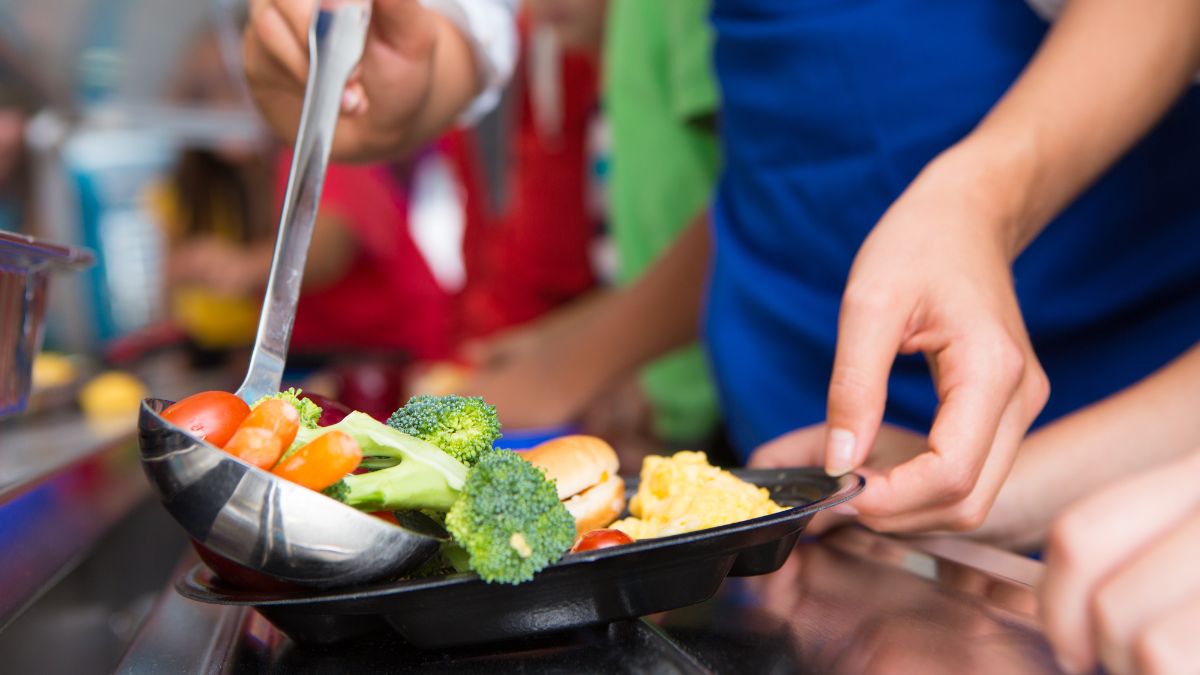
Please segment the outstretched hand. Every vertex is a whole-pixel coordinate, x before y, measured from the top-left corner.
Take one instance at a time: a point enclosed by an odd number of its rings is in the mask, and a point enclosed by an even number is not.
[[[975,187],[981,182],[947,155],[931,164],[891,207],[861,246],[852,267],[842,301],[835,360],[829,391],[824,463],[832,475],[862,467],[869,486],[854,504],[864,523],[881,530],[972,529],[982,523],[1014,460],[1019,442],[1048,399],[1048,382],[1031,347],[1015,296],[1009,264],[1017,248],[1002,217]],[[865,463],[875,443],[884,412],[889,374],[896,355],[921,352],[927,357],[940,404],[924,451],[897,465],[879,469]]]

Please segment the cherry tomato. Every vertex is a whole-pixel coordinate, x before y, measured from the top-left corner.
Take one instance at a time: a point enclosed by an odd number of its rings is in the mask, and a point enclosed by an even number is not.
[[[336,482],[356,468],[362,460],[362,450],[353,438],[341,431],[330,431],[318,437],[301,448],[273,469],[272,473],[293,482],[317,491],[323,490]]]
[[[596,529],[582,535],[571,549],[572,553],[584,552],[633,543],[633,539],[620,530],[610,529]]]
[[[206,391],[187,397],[165,409],[161,415],[164,419],[194,436],[205,440],[218,447],[223,447],[230,439],[238,427],[250,413],[249,405],[231,393],[220,391]]]
[[[277,436],[285,449],[290,447],[296,436],[300,423],[299,414],[294,406],[280,399],[269,399],[258,404],[242,422],[239,429],[249,427],[265,429]]]
[[[287,446],[283,445],[281,438],[271,430],[262,428],[242,425],[236,432],[224,448],[226,452],[262,469],[269,470],[279,461]]]

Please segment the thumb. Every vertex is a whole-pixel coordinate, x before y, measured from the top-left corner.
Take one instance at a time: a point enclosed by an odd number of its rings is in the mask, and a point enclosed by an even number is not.
[[[902,339],[907,317],[889,298],[862,299],[863,294],[848,292],[843,300],[839,321],[837,345],[828,396],[824,464],[829,475],[842,475],[855,469],[865,461],[881,423],[886,402],[888,378]]]
[[[814,424],[785,434],[757,448],[748,461],[748,466],[752,468],[777,468],[821,465],[823,457],[825,436],[824,425]]]

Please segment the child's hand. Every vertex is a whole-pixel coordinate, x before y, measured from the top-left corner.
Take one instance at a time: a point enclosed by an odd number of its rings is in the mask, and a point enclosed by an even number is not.
[[[1113,674],[1193,672],[1200,660],[1200,504],[1200,451],[1180,460],[1120,482],[1076,503],[1060,516],[1052,529],[1046,553],[1047,572],[1038,590],[1046,632],[1063,666],[1071,672],[1088,672],[1099,662]]]

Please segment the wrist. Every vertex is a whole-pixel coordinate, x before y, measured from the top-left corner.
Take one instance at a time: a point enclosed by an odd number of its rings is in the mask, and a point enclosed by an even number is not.
[[[981,216],[979,220],[990,232],[1011,263],[1037,235],[1045,224],[1037,204],[1037,154],[1034,143],[1028,138],[1003,136],[981,128],[945,151],[930,164],[930,169],[939,173],[952,183],[952,189],[969,201],[973,210]]]

